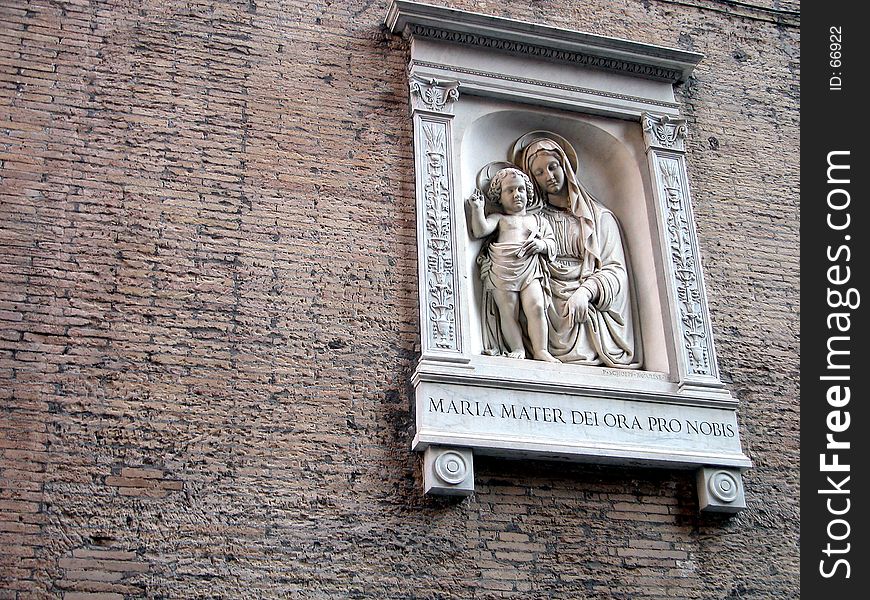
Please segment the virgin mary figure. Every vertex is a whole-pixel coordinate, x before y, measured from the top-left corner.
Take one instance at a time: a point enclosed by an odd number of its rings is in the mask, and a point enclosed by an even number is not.
[[[618,221],[612,212],[592,196],[578,180],[576,153],[566,139],[549,132],[534,132],[522,137],[514,146],[515,161],[531,178],[543,203],[542,213],[552,227],[556,240],[555,258],[547,263],[551,300],[548,311],[548,344],[550,353],[564,363],[595,365],[622,368],[640,368],[641,362],[638,339],[635,332],[632,300],[626,256]]]

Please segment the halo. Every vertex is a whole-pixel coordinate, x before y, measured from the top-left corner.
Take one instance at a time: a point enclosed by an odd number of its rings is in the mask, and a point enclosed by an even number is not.
[[[490,182],[493,176],[501,170],[505,168],[517,168],[515,164],[504,161],[495,161],[487,164],[480,170],[476,178],[476,184],[478,189],[483,193],[485,197],[488,197],[489,187]]]
[[[514,144],[510,150],[509,157],[513,160],[514,164],[523,169],[525,165],[521,165],[522,154],[525,148],[532,142],[539,139],[548,138],[557,143],[564,151],[575,173],[578,173],[578,159],[575,149],[569,141],[556,133],[544,130],[537,130],[528,133],[519,138]]]

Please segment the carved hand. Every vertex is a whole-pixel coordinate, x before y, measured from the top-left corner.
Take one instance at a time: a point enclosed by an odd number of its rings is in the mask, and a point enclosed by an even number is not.
[[[467,199],[467,203],[472,209],[477,210],[483,210],[485,199],[482,193],[477,189],[475,189],[472,195]]]
[[[535,253],[543,253],[547,251],[547,247],[544,241],[536,237],[532,237],[524,242],[517,252],[517,256],[520,258]]]
[[[586,321],[588,314],[588,308],[591,301],[592,293],[586,288],[581,287],[569,298],[564,307],[562,316],[569,321],[570,326],[573,326],[574,322],[582,323]]]

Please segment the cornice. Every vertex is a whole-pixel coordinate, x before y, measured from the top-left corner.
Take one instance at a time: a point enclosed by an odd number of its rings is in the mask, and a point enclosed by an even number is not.
[[[384,23],[390,32],[423,39],[428,39],[488,49],[564,63],[574,64],[676,84],[686,81],[703,56],[699,53],[569,30],[404,0],[391,0]]]

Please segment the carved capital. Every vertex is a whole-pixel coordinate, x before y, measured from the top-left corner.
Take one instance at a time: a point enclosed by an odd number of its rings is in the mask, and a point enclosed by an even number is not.
[[[459,81],[445,81],[422,77],[413,74],[409,77],[412,107],[415,111],[420,110],[441,113],[451,113],[452,105],[459,97]]]
[[[646,112],[642,116],[642,124],[646,149],[653,147],[669,150],[684,151],[687,132],[686,119],[664,115],[655,115]]]

